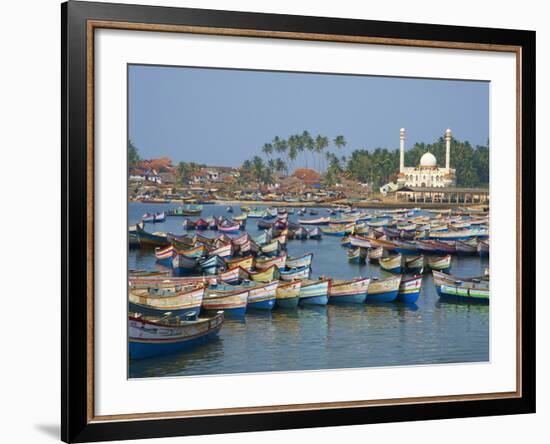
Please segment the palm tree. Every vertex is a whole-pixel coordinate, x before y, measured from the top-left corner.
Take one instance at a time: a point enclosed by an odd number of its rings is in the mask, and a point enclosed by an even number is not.
[[[275,171],[276,171],[280,173],[286,170],[287,167],[285,163],[281,158],[277,158],[275,161]]]
[[[266,156],[271,157],[273,152],[273,145],[270,143],[265,143],[262,148],[262,151]]]
[[[276,152],[283,155],[288,159],[287,153],[287,149],[288,145],[286,140],[282,139],[280,139],[277,135],[273,140],[273,145]]]
[[[345,136],[339,135],[333,141],[337,149],[339,150],[343,148],[347,145],[347,143],[344,137]]]
[[[322,152],[328,147],[329,143],[329,142],[328,138],[324,136],[318,135],[315,140],[315,150],[318,155],[319,159],[319,171],[321,171],[322,167],[321,163],[322,161]]]
[[[304,131],[303,135],[305,143],[305,148],[311,153],[312,159],[312,163],[314,163],[314,154],[313,154],[315,147],[315,141],[307,131]],[[306,156],[306,164],[307,162],[307,154]]]
[[[288,148],[288,157],[290,169],[292,169],[293,164],[295,159],[297,158],[298,152],[298,136],[294,135],[291,135],[288,140],[287,144]]]

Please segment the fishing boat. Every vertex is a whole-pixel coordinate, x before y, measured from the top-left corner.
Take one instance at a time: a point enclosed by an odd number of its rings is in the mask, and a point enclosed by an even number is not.
[[[203,205],[199,205],[185,204],[187,205],[180,206],[168,212],[168,216],[200,216],[203,209]]]
[[[234,223],[224,222],[226,223],[217,226],[218,231],[225,233],[237,233],[241,230],[241,226],[240,223]]]
[[[455,230],[446,232],[430,233],[429,238],[436,240],[450,240],[454,241],[461,240],[466,240],[472,237],[481,237],[489,235],[487,230],[476,230],[470,229],[468,230]]]
[[[203,219],[198,219],[195,223],[195,229],[198,230],[205,230],[209,229],[209,222]]]
[[[445,283],[436,286],[437,292],[441,299],[461,302],[489,304],[490,292],[488,282],[462,282],[453,284]]]
[[[422,274],[424,269],[424,262],[425,260],[423,255],[418,255],[420,256],[409,257],[405,257],[404,259],[405,265],[405,269],[410,272],[417,274]]]
[[[269,282],[280,278],[280,274],[279,269],[275,264],[263,270],[257,271],[249,271],[248,273],[249,279],[255,282]]]
[[[288,268],[284,270],[279,270],[281,280],[289,282],[289,281],[298,280],[309,279],[311,271],[309,266],[303,266],[298,268]]]
[[[267,212],[264,210],[251,210],[247,212],[247,217],[250,218],[263,218],[267,216]]]
[[[489,256],[489,250],[490,250],[488,241],[484,241],[480,240],[477,246],[477,250],[478,254],[482,257],[486,257]]]
[[[248,241],[241,245],[240,248],[240,254],[243,256],[251,255],[255,255],[259,253],[260,249],[260,247],[257,243],[252,240],[248,240]]]
[[[177,352],[193,347],[210,340],[216,336],[222,327],[225,315],[221,312],[210,318],[201,318],[193,321],[182,320],[177,317],[148,318],[138,314],[130,315],[128,321],[128,347],[130,359],[135,360],[144,359]]]
[[[347,255],[348,260],[350,263],[354,263],[358,264],[365,263],[367,255],[367,250],[363,248],[359,247],[348,250]]]
[[[327,305],[329,296],[330,279],[316,280],[311,280],[307,279],[301,281],[302,283],[300,291],[300,298],[299,303],[302,305]]]
[[[186,286],[192,285],[196,286],[200,284],[205,285],[213,285],[219,283],[219,278],[216,276],[194,276],[178,277],[162,275],[129,276],[129,286],[131,289],[168,288],[178,288],[180,289]]]
[[[321,218],[311,219],[298,219],[298,223],[299,223],[303,225],[327,225],[330,223],[331,219],[330,217],[319,217]]]
[[[355,247],[370,248],[373,246],[370,242],[374,239],[368,237],[357,235],[349,235],[349,240],[351,247]]]
[[[210,251],[209,250],[209,255],[216,256],[218,256],[222,258],[228,258],[232,257],[233,253],[233,247],[231,243],[232,242],[230,242],[226,244],[222,244],[216,248]]]
[[[193,271],[198,267],[199,263],[197,259],[183,255],[176,251],[172,259],[172,266],[174,273],[178,274],[182,274],[189,273]]]
[[[298,305],[300,297],[300,291],[302,283],[299,279],[298,281],[286,282],[280,282],[276,292],[276,306],[280,308],[294,308]]]
[[[167,238],[167,234],[162,232],[157,232],[151,233],[147,232],[141,228],[139,228],[139,223],[137,228],[136,233],[140,247],[163,247],[169,245],[170,243]]]
[[[224,260],[229,268],[233,268],[238,266],[246,270],[251,270],[254,264],[254,258],[253,256],[249,256],[247,257],[241,257],[229,259],[229,258]]]
[[[162,316],[169,312],[175,316],[184,316],[190,319],[194,319],[198,317],[200,312],[202,302],[205,291],[205,287],[202,284],[198,285],[189,285],[182,287],[162,288],[164,287],[155,287],[144,289],[130,289],[128,298],[130,311],[152,316]]]
[[[349,231],[348,227],[346,226],[341,226],[337,225],[333,226],[332,225],[325,228],[321,228],[322,233],[327,235],[334,236],[344,237]]]
[[[454,285],[460,284],[464,282],[469,282],[480,283],[484,281],[488,282],[490,278],[488,272],[480,276],[466,277],[461,277],[438,271],[434,270],[432,271],[434,283],[436,286],[445,284]]]
[[[276,295],[276,291],[280,281],[273,281],[266,283],[246,282],[240,286],[245,287],[249,287],[248,308],[262,310],[271,310],[275,305]]]
[[[260,247],[260,250],[262,254],[269,256],[275,256],[279,253],[281,245],[279,241],[275,239],[264,245]]]
[[[242,213],[244,214],[238,215],[233,217],[233,220],[238,221],[243,221],[247,219],[248,215],[246,213]]]
[[[216,256],[211,256],[199,262],[199,266],[202,272],[207,274],[211,274],[215,275],[227,268],[227,266],[223,258],[219,256],[215,255]]]
[[[318,211],[314,209],[310,209],[309,212],[310,215],[318,215],[319,213]]]
[[[128,275],[130,279],[139,278],[144,278],[155,277],[164,276],[168,275],[169,271],[161,271],[157,270],[151,271],[152,270],[134,269],[129,269],[128,271]]]
[[[456,253],[459,254],[476,254],[477,252],[477,244],[472,245],[471,243],[463,241],[456,241],[455,243]]]
[[[226,208],[226,212],[231,213],[233,213],[233,208],[229,206],[229,207]]]
[[[350,280],[333,280],[330,287],[329,294],[329,303],[364,303],[367,297],[368,288],[370,282],[370,278],[358,278]]]
[[[395,273],[401,273],[402,263],[402,257],[401,253],[396,255],[392,256],[384,258],[384,257],[380,258],[379,261],[381,268],[388,272]]]
[[[415,243],[396,239],[392,241],[394,243],[395,247],[393,251],[404,254],[417,254],[418,250],[418,248]]]
[[[245,280],[249,279],[249,272],[241,267],[237,265],[236,267],[230,268],[226,270],[219,273],[220,281],[229,284],[238,284]]]
[[[286,262],[286,267],[289,268],[312,267],[311,266],[313,258],[313,253],[307,253],[305,254],[300,256],[294,257],[287,257]]]
[[[346,248],[351,248],[352,246],[350,241],[349,236],[343,236],[340,242],[340,246]],[[359,248],[358,246],[357,248]]]
[[[182,223],[183,229],[186,230],[192,230],[196,228],[196,222],[189,219],[184,219],[184,221]]]
[[[196,246],[196,247],[188,249],[182,249],[184,250],[177,249],[178,253],[190,258],[201,258],[208,254],[207,246],[201,245]]]
[[[438,270],[438,271],[450,269],[451,265],[451,260],[452,256],[450,255],[445,255],[447,256],[439,257],[428,257],[427,262],[428,267],[433,270]]]
[[[321,228],[316,227],[308,231],[308,237],[309,239],[320,240],[322,237],[322,233],[320,229]]]
[[[207,289],[203,298],[202,308],[205,310],[222,310],[227,314],[241,316],[246,313],[249,290],[240,288],[236,289],[223,290],[215,288],[218,286],[212,286]]]
[[[300,227],[293,231],[293,238],[299,240],[306,240],[308,236],[308,232],[304,227]]]
[[[239,246],[247,242],[250,238],[249,234],[245,232],[241,235],[237,237],[231,239],[231,243],[232,243],[234,247],[241,247]]]
[[[367,303],[390,302],[396,300],[398,293],[401,280],[401,276],[396,276],[385,279],[371,278],[368,289],[366,301]]]
[[[415,276],[411,278],[402,279],[399,286],[399,290],[397,298],[397,302],[410,303],[415,303],[419,298],[422,285],[423,276]]]
[[[172,263],[172,259],[174,255],[176,250],[174,246],[171,244],[164,247],[159,247],[155,248],[155,256],[157,263],[169,267]]]
[[[279,269],[284,269],[286,265],[286,259],[287,257],[285,253],[281,255],[276,257],[257,257],[256,259],[255,266],[257,270],[264,270],[272,266],[272,265],[276,265]]]
[[[158,213],[145,213],[142,217],[142,222],[145,223],[155,223],[164,222],[166,218],[166,214],[165,212],[162,212]]]
[[[383,247],[378,247],[374,248],[368,248],[367,251],[367,257],[369,261],[369,262],[374,263],[379,262],[379,260],[383,257],[384,251]]]
[[[425,252],[433,254],[451,254],[456,253],[456,247],[455,242],[446,241],[426,240],[417,240],[416,243],[419,251]]]

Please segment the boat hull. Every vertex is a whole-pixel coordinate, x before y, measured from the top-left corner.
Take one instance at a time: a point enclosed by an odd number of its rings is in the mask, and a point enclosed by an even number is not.
[[[135,312],[140,313],[149,316],[162,316],[169,312],[174,316],[179,316],[190,320],[195,319],[199,316],[201,308],[201,303],[199,303],[195,306],[192,306],[179,309],[170,308],[168,309],[164,308],[164,309],[159,308],[148,305],[138,304],[129,301],[129,312]],[[191,316],[192,313],[195,316]]]
[[[374,294],[368,293],[366,300],[367,303],[391,302],[395,301],[398,295],[398,290],[395,290],[391,291],[379,293]]]
[[[323,306],[328,304],[329,299],[328,295],[321,295],[319,296],[300,297],[299,301],[300,305],[319,305]]]

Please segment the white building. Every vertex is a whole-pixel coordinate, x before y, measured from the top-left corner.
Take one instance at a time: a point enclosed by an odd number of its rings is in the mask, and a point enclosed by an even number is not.
[[[445,133],[446,151],[446,161],[445,168],[437,168],[437,158],[431,153],[427,152],[422,155],[419,166],[413,167],[405,167],[404,163],[405,153],[405,128],[400,129],[400,168],[397,183],[399,187],[430,187],[434,188],[445,187],[452,187],[456,185],[455,169],[450,169],[450,147],[452,135],[451,130],[447,129]]]

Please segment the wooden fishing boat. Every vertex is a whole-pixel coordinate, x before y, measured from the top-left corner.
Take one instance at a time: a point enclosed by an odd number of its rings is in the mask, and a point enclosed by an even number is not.
[[[246,313],[249,290],[240,288],[225,290],[217,289],[217,286],[212,286],[207,289],[203,298],[202,308],[205,310],[223,310],[228,315],[234,315],[241,316]]]
[[[254,258],[253,256],[250,256],[246,257],[239,257],[237,258],[225,259],[225,261],[230,269],[238,266],[246,270],[250,270],[253,268],[254,262]]]
[[[477,252],[477,245],[471,245],[470,243],[462,241],[456,241],[455,245],[456,249],[456,253],[461,254],[476,254]]]
[[[259,245],[264,245],[270,240],[270,236],[268,231],[264,231],[259,235],[257,237],[253,238],[254,242],[255,242]]]
[[[143,278],[153,277],[166,276],[170,272],[166,271],[161,271],[157,270],[151,271],[152,270],[135,269],[131,269],[128,272],[129,279],[145,277]]]
[[[280,308],[296,308],[299,302],[300,296],[300,291],[302,282],[299,280],[286,283],[288,282],[280,282],[276,292],[276,306]]]
[[[309,279],[311,271],[309,266],[301,266],[303,267],[288,268],[283,270],[279,270],[280,278],[281,280],[289,282],[289,281],[298,280]]]
[[[199,263],[197,259],[183,255],[176,251],[172,259],[172,268],[174,273],[179,274],[184,274],[189,273],[193,271],[198,267]]]
[[[249,287],[248,308],[263,310],[272,310],[275,305],[276,295],[276,291],[280,281],[275,280],[271,282],[265,283],[247,282],[241,285],[244,287]]]
[[[137,314],[128,316],[128,347],[130,359],[135,360],[144,359],[179,352],[206,342],[215,337],[222,327],[225,315],[221,312],[212,317],[193,320],[182,320],[177,317],[149,318]]]
[[[379,238],[369,238],[370,244],[370,246],[375,248],[378,247],[382,247],[387,251],[395,251],[397,247],[397,245],[395,242],[386,240],[381,237]],[[353,240],[352,243],[353,245]]]
[[[245,232],[241,235],[232,239],[231,238],[231,243],[232,243],[234,247],[241,247],[239,246],[247,242],[250,238],[249,234]]]
[[[347,226],[329,226],[325,228],[321,228],[322,233],[326,235],[343,237],[344,236],[350,231]]]
[[[218,256],[222,258],[228,258],[232,257],[233,253],[233,247],[230,241],[229,243],[220,245],[220,246],[216,248],[209,251],[209,255],[214,256]]]
[[[348,261],[351,263],[357,263],[355,264],[365,263],[367,255],[367,250],[363,248],[359,247],[355,248],[353,248],[349,250],[348,249],[347,255]]]
[[[180,289],[176,288],[170,288],[156,287],[145,289],[133,289],[129,291],[128,301],[129,303],[129,311],[151,316],[162,316],[169,312],[175,316],[184,316],[190,319],[198,318],[200,312],[202,301],[205,291],[204,285],[187,285]]]
[[[444,283],[440,285],[436,285],[437,292],[441,299],[461,302],[489,304],[490,292],[489,286],[487,280],[479,283],[475,282],[462,282],[459,284],[454,284]]]
[[[167,234],[162,232],[158,232],[150,233],[138,228],[136,232],[136,235],[138,239],[140,247],[163,247],[169,245],[170,243],[167,238]]]
[[[302,305],[327,305],[329,297],[330,279],[316,280],[311,280],[307,279],[301,281],[302,283],[300,291],[300,298],[299,303]]]
[[[267,216],[267,212],[264,210],[251,210],[247,212],[247,217],[250,218],[263,218]]]
[[[428,257],[427,260],[427,264],[430,269],[435,270],[441,271],[442,270],[446,270],[450,269],[451,265],[451,260],[452,256],[450,255],[445,255],[447,256],[439,257]]]
[[[331,219],[330,217],[319,217],[321,218],[311,219],[298,219],[298,223],[299,223],[303,225],[327,225],[330,223]]]
[[[397,300],[398,302],[409,303],[415,303],[419,298],[422,285],[423,276],[415,276],[411,278],[402,279],[399,286],[399,290]]]
[[[129,276],[129,286],[131,289],[152,288],[169,288],[180,289],[186,286],[192,285],[196,286],[201,284],[205,286],[215,284],[219,282],[219,278],[216,276],[198,276],[178,277],[168,276],[165,274],[153,276],[151,275],[143,276]]]
[[[192,240],[193,239],[192,245],[202,244],[209,247],[213,247],[216,240],[216,238],[212,238],[210,237],[204,236],[198,233],[197,233],[193,236]]]
[[[238,233],[241,229],[241,225],[238,223],[233,223],[225,222],[224,224],[218,225],[217,226],[218,231],[225,233]]]
[[[402,278],[399,274],[399,276],[392,277],[385,279],[371,278],[368,289],[366,301],[368,303],[390,302],[395,301],[398,295],[399,287]]]
[[[488,241],[484,241],[480,240],[477,246],[477,251],[480,256],[484,257],[489,256],[489,250],[490,250]]]
[[[272,265],[276,265],[279,269],[284,269],[286,265],[286,261],[287,257],[285,253],[281,255],[276,257],[257,257],[256,259],[255,266],[257,270],[264,270],[272,266]]]
[[[318,240],[322,238],[322,233],[320,229],[321,228],[316,227],[308,231],[308,238],[311,239]]]
[[[175,247],[171,244],[164,247],[159,247],[155,248],[155,257],[157,262],[162,265],[167,266],[171,266],[173,257],[176,251]]]
[[[247,219],[248,215],[246,213],[242,213],[244,214],[238,215],[233,217],[233,220],[238,221],[243,221]]]
[[[227,266],[223,258],[219,256],[215,255],[216,256],[211,256],[199,262],[199,266],[202,272],[215,275],[227,268]]]
[[[389,218],[385,218],[383,219],[372,219],[366,222],[369,227],[383,227],[388,225],[391,221],[391,219]]]
[[[377,247],[375,248],[368,248],[367,251],[367,257],[369,261],[369,262],[374,263],[379,262],[379,261],[383,256],[384,252],[384,248],[382,247]]]
[[[251,255],[255,255],[259,253],[260,249],[260,247],[257,243],[252,240],[248,240],[248,241],[241,245],[240,248],[240,254],[243,256]]]
[[[142,217],[142,222],[145,223],[155,223],[164,222],[166,218],[166,214],[165,212],[162,212],[158,213],[145,213]]]
[[[432,254],[451,254],[456,253],[456,247],[455,242],[447,242],[432,240],[416,240],[416,243],[418,250],[424,252]]]
[[[406,257],[404,259],[405,265],[405,269],[410,272],[417,274],[422,274],[424,269],[424,264],[425,260],[424,255],[418,255],[420,256]]]
[[[196,205],[189,204],[180,206],[168,212],[168,216],[200,216],[203,209],[203,205]]]
[[[329,303],[364,303],[367,297],[368,288],[370,282],[370,278],[358,278],[350,280],[333,280],[330,287],[329,294]]]
[[[249,279],[255,282],[269,282],[274,280],[279,279],[280,275],[279,269],[275,264],[263,270],[257,271],[248,271]]]
[[[237,265],[236,267],[230,268],[226,270],[219,273],[219,277],[221,282],[228,284],[238,284],[245,280],[249,279],[249,272],[241,267]]]
[[[233,213],[233,208],[229,206],[229,207],[226,208],[226,212],[231,213]]]
[[[294,257],[287,257],[286,262],[286,267],[289,268],[312,267],[311,266],[313,258],[313,253],[307,253],[305,254],[300,256]]]
[[[356,235],[350,235],[349,238],[350,243],[351,247],[371,248],[372,246],[371,242],[372,238]]]
[[[192,230],[196,228],[196,222],[192,220],[188,219],[184,219],[184,220],[182,223],[183,229],[186,230]]]
[[[388,272],[395,273],[401,273],[402,265],[402,254],[398,254],[388,257],[384,258],[384,257],[380,258],[379,261],[381,268]]]
[[[279,241],[277,240],[273,240],[268,243],[260,247],[260,250],[262,254],[270,256],[274,256],[278,254],[281,246]]]
[[[206,246],[202,245],[189,249],[181,250],[177,249],[178,253],[190,258],[197,258],[195,259],[201,258],[207,255],[208,251]]]
[[[203,219],[198,219],[195,223],[195,229],[198,230],[207,230],[209,227],[209,222]]]
[[[406,254],[415,254],[418,252],[418,248],[416,244],[413,242],[409,242],[401,240],[396,239],[392,241],[395,245],[394,251],[399,253]]]
[[[488,232],[485,230],[481,230],[467,229],[465,230],[453,230],[451,231],[434,233],[430,232],[429,238],[436,240],[450,240],[454,241],[461,240],[466,240],[472,237],[476,237],[487,236]]]
[[[301,227],[298,228],[292,232],[292,236],[294,239],[301,240],[306,240],[308,236],[308,232],[305,228]]]

